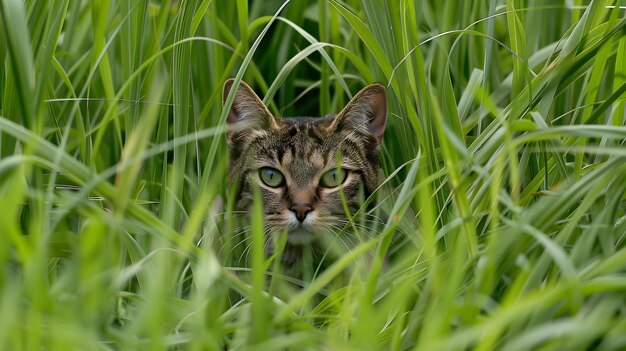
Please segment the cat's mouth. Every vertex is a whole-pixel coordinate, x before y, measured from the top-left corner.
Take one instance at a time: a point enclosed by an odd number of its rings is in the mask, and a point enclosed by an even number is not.
[[[301,225],[298,225],[297,227],[288,230],[287,237],[287,243],[294,245],[306,245],[310,243],[314,240],[315,234],[312,230]]]

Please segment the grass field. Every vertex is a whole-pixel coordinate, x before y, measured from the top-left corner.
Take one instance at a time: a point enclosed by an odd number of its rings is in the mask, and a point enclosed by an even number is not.
[[[621,1],[537,0],[414,1],[410,0],[256,0],[109,1],[105,0],[0,0],[0,265],[0,350],[626,350],[626,9]],[[388,88],[389,115],[382,153],[383,185],[378,193],[380,224],[365,231],[358,243],[323,271],[306,273],[297,281],[278,273],[275,257],[264,257],[258,210],[246,244],[237,247],[227,175],[228,160],[222,104],[222,84],[229,76],[250,83],[276,115],[323,115],[336,112],[365,84],[378,81]]]

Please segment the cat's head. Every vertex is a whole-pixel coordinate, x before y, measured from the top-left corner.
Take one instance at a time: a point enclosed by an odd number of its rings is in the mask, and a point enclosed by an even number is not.
[[[378,185],[379,151],[387,116],[387,108],[385,88],[379,84],[368,85],[353,98],[338,115],[321,118],[300,117],[284,119],[275,119],[250,87],[241,82],[236,92],[227,120],[229,128],[228,141],[231,153],[230,177],[237,183],[237,210],[248,210],[254,198],[254,187],[258,187],[264,205],[266,229],[272,233],[287,231],[287,242],[293,245],[307,244],[319,236],[334,231],[346,224],[344,204],[351,213],[360,207],[363,199],[371,194]],[[233,84],[233,79],[226,81],[224,88],[225,101]]]

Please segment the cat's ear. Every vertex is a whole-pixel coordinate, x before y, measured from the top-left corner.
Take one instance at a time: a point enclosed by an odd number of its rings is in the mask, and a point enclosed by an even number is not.
[[[357,130],[365,134],[369,134],[374,137],[378,145],[382,142],[387,116],[387,106],[386,91],[384,86],[380,84],[372,84],[367,86],[357,93],[334,119],[330,130],[349,129]]]
[[[249,86],[241,80],[238,87],[227,118],[227,123],[232,133],[229,131],[229,139],[234,135],[249,130],[264,130],[276,128],[276,121],[272,115],[261,100]],[[225,103],[233,85],[235,79],[231,78],[226,81],[224,85],[223,96],[223,102]]]

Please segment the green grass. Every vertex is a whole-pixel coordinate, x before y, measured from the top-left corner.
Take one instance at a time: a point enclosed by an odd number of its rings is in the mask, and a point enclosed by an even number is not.
[[[0,0],[0,80],[0,350],[224,350],[377,350],[622,350],[626,348],[626,13],[620,1],[413,1],[409,0],[251,1],[212,1]],[[238,241],[227,179],[228,161],[221,90],[228,77],[245,80],[256,89],[274,113],[281,115],[323,115],[338,111],[364,84],[377,81],[388,86],[389,116],[382,152],[384,183],[378,194],[383,223],[323,271],[305,273],[299,282],[278,273],[275,257],[264,257],[260,213],[256,210],[247,242]]]

